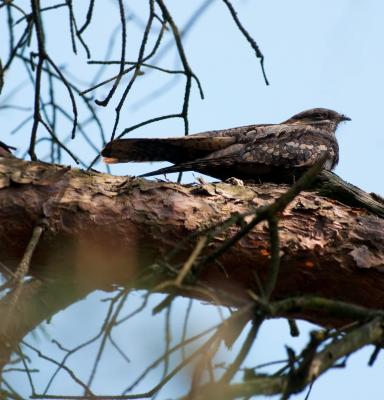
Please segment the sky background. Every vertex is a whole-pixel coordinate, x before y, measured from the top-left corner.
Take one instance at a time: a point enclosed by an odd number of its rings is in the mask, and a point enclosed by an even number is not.
[[[384,88],[384,27],[383,22],[384,2],[377,0],[312,0],[233,1],[241,21],[257,42],[265,57],[265,69],[271,86],[265,86],[259,63],[249,45],[235,26],[223,1],[213,0],[207,10],[183,39],[190,66],[204,85],[205,100],[200,100],[196,86],[192,90],[189,118],[191,133],[258,123],[280,122],[303,110],[314,107],[326,107],[348,115],[353,120],[339,127],[340,162],[335,172],[344,179],[365,190],[383,195],[384,135],[382,124]],[[107,350],[95,384],[95,391],[112,394],[122,388],[163,350],[164,315],[152,316],[151,309],[162,297],[154,294],[144,312],[114,331],[115,338],[126,350],[133,363],[127,365],[111,347]],[[54,337],[71,347],[94,335],[102,323],[108,305],[100,301],[111,294],[95,293],[56,316],[34,335],[28,336],[27,341],[54,357],[63,353],[49,340]],[[327,398],[383,399],[384,391],[381,382],[384,371],[383,361],[380,357],[373,368],[366,367],[372,348],[354,354],[348,361],[348,368],[328,372],[315,383],[310,398],[316,400]],[[181,110],[185,79],[169,77],[155,71],[139,77],[123,109],[118,131],[146,119]],[[45,20],[48,48],[56,62],[81,79],[88,79],[99,67],[87,64],[83,50],[74,58],[68,36],[67,14],[58,8]],[[284,343],[300,350],[313,326],[300,322],[301,334],[300,338],[290,338],[285,321],[270,321],[262,329],[260,339],[247,360],[247,366],[281,358],[285,355]],[[115,30],[118,19],[117,1],[96,2],[95,16],[91,26],[84,36],[91,49],[93,60],[104,60],[110,35]],[[31,123],[26,124],[15,134],[10,133],[30,112],[0,108],[1,127],[0,140],[17,147],[21,156],[27,147]],[[131,10],[138,17],[128,24],[127,59],[134,60],[137,54],[142,24],[146,17],[146,1],[134,0],[127,3],[127,15]],[[10,99],[7,95],[26,79],[24,66],[20,65],[9,73],[0,101],[0,107],[8,103],[32,105],[31,87],[25,87]],[[132,133],[130,137],[164,137],[184,134],[182,120],[171,120],[147,126]],[[219,318],[215,307],[194,302],[190,323],[191,330],[196,333]],[[183,26],[202,1],[184,2],[168,0],[167,4],[179,26]],[[85,381],[95,356],[96,344],[73,356],[71,364]],[[159,167],[164,164],[125,164],[112,167],[112,173],[137,175]],[[178,299],[172,311],[174,344],[179,337],[181,327],[179,322],[184,314],[188,300]],[[122,91],[118,91],[110,105],[99,113],[107,134],[112,131],[115,107]],[[79,136],[67,145],[87,163],[96,155]],[[41,372],[34,374],[37,388],[42,390],[52,367],[31,353],[35,365]],[[53,392],[75,394],[77,386],[62,372],[52,387]],[[173,386],[165,390],[158,398],[163,399],[185,393],[184,378],[182,374]],[[176,54],[172,49],[158,61],[158,65],[171,68],[178,66]],[[142,303],[142,293],[137,292],[130,295],[124,310],[125,315]],[[30,389],[24,375],[14,373],[10,379],[27,395]],[[158,369],[147,382],[136,390],[148,390],[162,372]],[[101,147],[96,127],[89,125],[86,132]],[[118,59],[120,41],[118,35],[110,59]],[[107,85],[94,93],[95,98],[102,98],[109,92]],[[58,87],[59,99],[68,107],[67,93]],[[70,131],[70,125],[63,119],[61,137],[65,137]],[[42,159],[48,150],[43,142],[36,151]],[[0,57],[7,55],[6,41],[0,40]],[[198,174],[189,173],[184,175],[184,182],[193,181]],[[104,74],[103,79],[114,75],[118,70],[117,66]],[[0,26],[5,22],[4,12],[0,11]],[[63,164],[74,164],[69,158],[64,157]],[[99,163],[94,168],[104,171],[104,166]],[[293,398],[305,399],[305,392]],[[76,11],[84,17],[84,8]],[[28,2],[18,1],[23,5],[27,8]],[[78,332],[73,336],[73,325]],[[166,40],[172,40],[169,32]],[[223,348],[222,357],[227,357]],[[41,2],[48,5],[54,2]]]

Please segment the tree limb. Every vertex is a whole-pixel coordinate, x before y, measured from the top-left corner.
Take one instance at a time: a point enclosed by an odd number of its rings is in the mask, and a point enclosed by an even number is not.
[[[250,213],[257,208],[272,203],[288,190],[288,186],[269,184],[252,185],[244,187],[224,183],[181,186],[177,184],[114,176],[42,163],[2,158],[0,162],[0,261],[10,269],[15,270],[23,255],[33,229],[43,217],[47,222],[47,228],[33,255],[30,273],[44,284],[50,285],[61,280],[75,285],[82,294],[97,289],[109,290],[114,284],[128,284],[137,287],[153,288],[173,276],[174,280],[196,245],[200,232],[211,232],[206,247],[211,252],[242,229],[237,223],[217,231],[207,229],[235,216],[244,216],[237,221],[249,221]],[[363,209],[353,208],[311,192],[303,192],[292,201],[279,218],[280,258],[281,266],[272,301],[294,296],[313,295],[346,302],[373,309],[383,308],[384,282],[381,271],[384,266],[384,220]],[[182,294],[234,306],[243,304],[260,294],[260,284],[255,274],[264,282],[268,275],[271,258],[268,227],[263,221],[217,260],[184,276],[185,285]],[[338,317],[330,317],[321,311],[300,309],[295,315],[314,322],[337,326],[346,321]],[[136,280],[145,273],[147,280]],[[174,250],[171,261],[166,257]],[[288,314],[295,317],[292,309]]]

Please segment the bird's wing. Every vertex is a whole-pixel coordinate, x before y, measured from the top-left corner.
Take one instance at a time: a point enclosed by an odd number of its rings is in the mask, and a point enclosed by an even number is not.
[[[229,157],[215,158],[207,158],[194,160],[192,161],[174,165],[156,170],[145,174],[139,175],[141,177],[146,177],[170,173],[179,172],[189,171],[193,170],[202,172],[206,170],[225,167],[233,165],[233,157]],[[210,174],[207,172],[208,176]]]
[[[115,140],[107,144],[101,153],[105,162],[110,163],[128,162],[132,161],[136,162],[153,161],[168,161],[178,163],[203,157],[211,153],[229,146],[235,142],[236,138],[232,136],[217,136],[192,135],[178,138],[136,139],[121,139]]]
[[[190,135],[187,137],[192,137],[196,136],[203,137],[201,136],[208,137],[213,137],[211,136],[218,137],[238,137],[249,134],[255,134],[265,130],[263,128],[274,126],[279,126],[272,124],[253,124],[239,127],[217,130],[202,132]]]
[[[242,163],[242,155],[245,145],[242,143],[235,143],[225,148],[209,154],[208,156],[185,162],[180,163],[175,165],[163,168],[139,176],[146,177],[155,175],[194,170],[196,171],[205,172],[210,176],[210,171],[217,169],[224,169],[236,164]]]
[[[305,168],[314,164],[324,153],[328,152],[331,160],[335,156],[335,152],[327,136],[323,136],[318,133],[315,134],[307,129],[296,129],[291,132],[280,132],[276,135],[270,134],[255,138],[245,143],[237,143],[212,153],[205,157],[164,168],[142,175],[143,177],[176,172],[180,172],[194,170],[209,174],[214,170],[233,168],[234,177],[237,171],[244,167],[249,171],[254,167],[255,178],[261,171],[261,167],[276,167],[288,169]]]
[[[280,133],[278,138],[271,136],[252,142],[246,144],[241,156],[242,162],[249,163],[256,163],[278,167],[289,168],[304,168],[313,165],[324,153],[328,153],[331,160],[335,159],[337,151],[337,141],[329,133],[311,129],[307,127],[299,129],[295,127]]]

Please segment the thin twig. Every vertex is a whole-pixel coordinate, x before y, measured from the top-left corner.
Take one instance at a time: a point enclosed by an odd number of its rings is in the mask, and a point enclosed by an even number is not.
[[[237,15],[237,13],[233,6],[229,0],[223,0],[223,1],[228,8],[234,21],[241,32],[250,44],[253,49],[254,49],[256,56],[256,57],[260,59],[260,63],[264,80],[266,85],[269,85],[268,79],[267,79],[264,67],[264,56],[259,47],[255,41],[249,33],[244,27],[241,23]]]
[[[35,152],[35,146],[37,135],[37,131],[39,123],[41,119],[40,110],[41,82],[43,65],[46,58],[45,44],[45,40],[40,11],[40,0],[31,0],[32,9],[32,13],[33,21],[36,33],[38,48],[38,60],[36,68],[35,79],[34,111],[34,116],[30,139],[29,154],[32,160],[38,160]]]
[[[271,252],[271,259],[269,273],[265,286],[264,293],[267,301],[270,297],[276,285],[277,280],[280,267],[280,250],[278,230],[278,219],[276,215],[275,215],[268,218],[270,240]]]
[[[204,248],[207,242],[207,236],[202,236],[198,241],[194,249],[187,260],[184,264],[175,280],[175,284],[176,286],[180,286],[191,269],[194,263]]]
[[[135,67],[135,71],[131,79],[126,87],[120,100],[115,110],[115,120],[111,136],[111,140],[113,140],[115,136],[119,121],[120,117],[121,110],[128,94],[130,91],[136,79],[140,74],[140,65],[144,58],[144,54],[150,32],[154,18],[154,0],[149,0],[149,15],[147,23],[144,31],[143,36],[140,47],[139,52],[137,63]],[[108,96],[104,101],[96,101],[96,104],[104,106],[109,102]]]
[[[253,345],[260,327],[263,320],[263,316],[258,316],[253,322],[250,330],[245,341],[244,341],[243,345],[241,349],[237,355],[234,361],[228,368],[220,380],[221,383],[226,383],[230,382],[233,377],[238,371],[245,359],[251,349],[252,345]]]
[[[45,229],[46,225],[46,221],[44,220],[33,228],[32,234],[20,263],[17,268],[14,274],[14,289],[11,296],[9,306],[8,312],[5,319],[4,323],[4,327],[6,328],[10,319],[13,315],[13,313],[21,293],[23,287],[23,283],[24,279],[27,275],[30,269],[32,257],[38,244]]]
[[[118,74],[111,89],[106,97],[103,101],[96,101],[97,104],[101,106],[106,106],[109,102],[113,96],[124,74],[125,55],[126,51],[126,20],[123,0],[118,0],[119,6],[119,10],[121,26],[122,27],[121,31],[122,35],[121,44],[121,57],[119,65],[120,65],[120,69]]]

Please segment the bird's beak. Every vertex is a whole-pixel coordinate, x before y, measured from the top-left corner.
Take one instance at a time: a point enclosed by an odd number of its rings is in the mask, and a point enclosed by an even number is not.
[[[351,118],[350,118],[345,115],[341,115],[340,121],[351,121]]]

